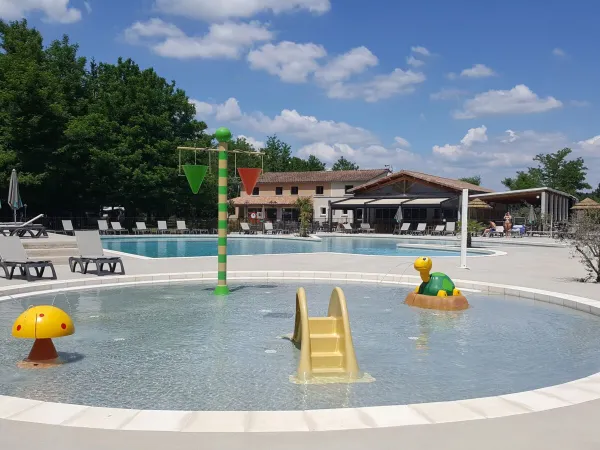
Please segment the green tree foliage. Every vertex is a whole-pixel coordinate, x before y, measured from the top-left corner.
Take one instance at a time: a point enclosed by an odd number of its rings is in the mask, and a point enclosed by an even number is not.
[[[538,167],[530,168],[526,171],[518,171],[516,178],[507,178],[501,182],[511,190],[532,188],[539,187],[549,187],[555,189],[574,195],[579,191],[586,189],[591,189],[591,187],[586,181],[587,168],[584,161],[581,157],[570,160],[566,159],[573,151],[569,148],[564,148],[554,153],[546,154],[539,154],[533,159],[538,163]]]
[[[331,169],[335,171],[346,170],[358,170],[359,166],[356,164],[348,160],[343,156],[341,156],[334,164]]]
[[[58,215],[96,213],[101,206],[125,205],[128,215],[140,214],[162,217],[176,215],[189,217],[212,218],[216,213],[217,185],[216,154],[182,151],[182,163],[211,165],[199,195],[193,195],[179,169],[179,155],[175,148],[181,145],[200,148],[215,147],[214,136],[206,134],[207,125],[195,119],[196,111],[183,90],[161,77],[152,69],[143,70],[132,60],[119,58],[116,64],[89,62],[78,54],[78,47],[66,36],[44,48],[41,34],[23,21],[10,23],[0,22],[0,186],[7,186],[11,170],[17,168],[21,185],[21,193],[31,212]],[[291,156],[291,147],[273,135],[266,142],[264,167],[265,171],[324,170],[324,165],[314,156],[306,160]],[[229,159],[230,197],[239,195],[240,185],[235,167],[261,167],[261,158],[251,155],[237,154]],[[254,150],[244,139],[230,143],[230,148],[250,151]]]
[[[464,182],[469,183],[478,186],[482,185],[481,184],[481,176],[477,175],[478,176],[473,176],[469,177],[459,178],[459,180]]]
[[[309,230],[310,224],[312,220],[313,214],[313,203],[312,198],[308,197],[299,197],[296,201],[295,206],[299,209],[300,227],[300,235],[303,237],[307,237],[309,234]]]

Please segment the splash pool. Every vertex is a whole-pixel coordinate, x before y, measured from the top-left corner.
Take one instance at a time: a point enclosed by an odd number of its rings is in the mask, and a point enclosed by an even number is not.
[[[51,295],[47,294],[0,303],[0,394],[50,401],[126,408],[196,410],[264,410],[338,408],[452,400],[517,392],[570,381],[600,371],[596,345],[600,336],[599,318],[582,312],[531,300],[469,292],[470,310],[448,313],[415,309],[401,304],[409,287],[345,284],[355,349],[362,369],[377,379],[374,383],[347,385],[298,385],[288,382],[298,363],[298,350],[288,341],[280,338],[293,331],[294,297],[298,284],[265,282],[261,284],[232,284],[232,294],[226,299],[212,296],[212,286],[197,284],[154,285],[74,291]],[[30,371],[16,369],[16,363],[27,353],[30,343],[10,338],[11,322],[29,305],[53,302],[70,313],[75,323],[77,334],[57,341],[57,348],[71,363],[50,370]],[[310,315],[325,315],[332,285],[303,283],[307,289]]]
[[[399,247],[397,239],[387,238],[337,237],[325,237],[319,240],[271,238],[247,236],[245,237],[229,237],[228,242],[228,255],[235,255],[314,253],[324,252],[387,256],[420,256],[424,254],[428,256],[459,256],[459,250],[423,248]],[[103,239],[103,245],[106,249],[155,258],[213,256],[217,256],[217,237],[212,238],[194,237],[163,237],[129,237],[107,238]],[[478,252],[468,252],[469,256],[482,255],[482,250]]]

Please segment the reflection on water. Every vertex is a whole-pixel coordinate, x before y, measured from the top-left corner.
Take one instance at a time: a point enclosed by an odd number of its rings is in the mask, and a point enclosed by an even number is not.
[[[72,291],[0,303],[0,394],[71,403],[130,408],[198,410],[264,410],[354,407],[450,400],[515,392],[565,382],[600,371],[597,347],[600,337],[599,318],[582,312],[531,301],[478,294],[469,295],[470,308],[464,311],[446,312],[412,308],[402,303],[409,289],[390,285],[345,285],[354,344],[361,369],[377,379],[372,383],[311,385],[297,385],[288,381],[297,369],[299,350],[283,337],[293,332],[296,284],[232,284],[230,297],[214,297],[212,286],[189,283]],[[71,363],[47,370],[20,370],[15,366],[30,350],[31,342],[10,337],[12,321],[29,305],[53,303],[71,314],[77,329],[75,335],[55,340],[57,350],[71,359]],[[306,284],[310,316],[326,316],[332,285]]]

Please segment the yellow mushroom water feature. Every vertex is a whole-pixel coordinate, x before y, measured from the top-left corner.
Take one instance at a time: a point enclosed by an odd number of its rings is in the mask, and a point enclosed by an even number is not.
[[[67,336],[74,334],[75,330],[72,320],[66,312],[54,306],[46,305],[30,307],[18,317],[14,323],[12,329],[12,336],[16,338],[27,339],[35,339],[31,350],[27,358],[19,363],[19,367],[32,368],[44,368],[54,366],[62,363],[53,343],[52,339]]]

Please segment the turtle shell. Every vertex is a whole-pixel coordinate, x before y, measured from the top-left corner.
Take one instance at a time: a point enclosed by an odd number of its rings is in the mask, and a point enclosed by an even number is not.
[[[454,291],[455,285],[452,281],[446,274],[438,272],[430,273],[430,278],[429,282],[421,284],[419,290],[419,294],[434,296],[437,296],[438,291],[442,290],[446,291],[449,296],[452,296]]]

